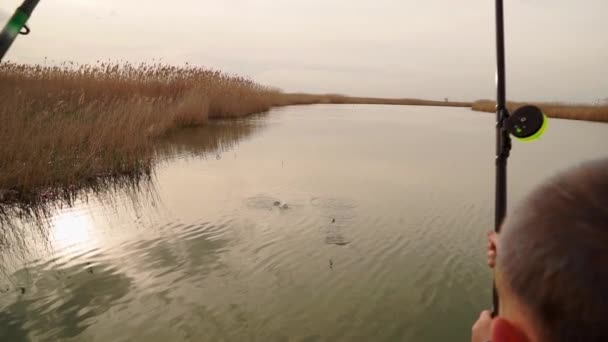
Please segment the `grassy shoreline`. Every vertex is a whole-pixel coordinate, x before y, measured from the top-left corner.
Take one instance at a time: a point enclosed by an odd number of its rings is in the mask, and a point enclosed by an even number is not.
[[[69,63],[58,66],[47,66],[4,63],[0,65],[0,186],[0,204],[34,203],[69,198],[73,191],[99,186],[101,180],[138,178],[149,174],[153,167],[155,143],[175,130],[184,127],[204,125],[208,120],[235,118],[268,111],[274,107],[315,104],[374,104],[471,107],[475,110],[494,111],[493,101],[464,102],[356,97],[333,94],[284,93],[277,89],[260,85],[246,78],[197,67],[178,67],[159,64],[125,64],[105,63],[79,66]],[[557,107],[547,109],[549,116],[600,121],[608,121],[605,109],[598,114],[596,108],[586,108],[571,115]]]
[[[362,97],[349,96],[337,94],[317,94],[295,93],[281,93],[273,107],[296,105],[321,104],[367,104],[390,105],[406,105],[429,106],[464,107],[471,107],[472,103],[468,102],[440,101],[409,98],[384,98]]]
[[[541,108],[548,117],[573,120],[578,120],[600,122],[608,122],[608,105],[589,105],[573,104],[551,103],[546,103],[538,102],[534,103],[508,102],[507,107],[510,111],[512,111],[526,104],[533,104]],[[496,103],[492,100],[479,100],[472,103],[471,110],[484,112],[495,113],[496,109],[495,110]]]

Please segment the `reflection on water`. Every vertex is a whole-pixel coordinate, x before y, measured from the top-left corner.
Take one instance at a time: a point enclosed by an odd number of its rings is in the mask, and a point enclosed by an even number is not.
[[[257,115],[257,116],[245,119],[239,119],[213,122],[207,125],[198,128],[184,129],[177,133],[170,136],[164,141],[157,146],[157,160],[193,157],[205,158],[211,155],[216,158],[225,152],[232,150],[236,144],[257,132],[265,127],[264,115]]]
[[[85,272],[85,265],[76,265],[60,269],[56,268],[48,269],[43,265],[37,265],[14,274],[14,278],[34,278],[35,281],[28,290],[36,293],[31,295],[24,291],[16,295],[13,303],[4,307],[0,313],[0,324],[3,330],[4,337],[12,341],[26,341],[30,339],[57,340],[77,337],[83,332],[94,322],[94,318],[107,312],[131,291],[133,280],[124,274],[114,272],[112,265],[96,264],[94,272],[91,266]]]
[[[134,209],[138,207],[141,199],[147,202],[152,200],[155,194],[153,181],[154,175],[150,165],[142,165],[142,169],[138,172],[98,178],[90,181],[86,186],[75,188],[62,189],[62,193],[50,200],[38,199],[34,202],[24,202],[0,203],[0,244],[5,245],[18,244],[22,236],[22,229],[26,226],[37,226],[39,232],[44,235],[56,212],[75,206],[79,203],[87,202],[91,198],[98,202],[111,206],[116,198],[129,199]]]
[[[15,340],[27,340],[26,336],[36,339],[55,340],[79,336],[101,317],[109,314],[122,316],[121,310],[113,310],[128,303],[144,307],[156,302],[157,309],[179,296],[180,289],[175,288],[174,283],[183,278],[204,285],[207,273],[219,268],[219,255],[226,242],[216,235],[217,227],[206,224],[180,228],[180,235],[171,239],[159,238],[134,242],[103,251],[94,247],[85,251],[65,253],[52,260],[37,262],[11,276],[21,282],[19,288],[27,288],[26,292],[16,291],[7,295],[15,301],[3,308],[0,314],[0,323],[7,329],[3,333]]]
[[[51,229],[52,235],[50,239],[53,243],[52,248],[58,250],[66,250],[74,247],[87,248],[90,246],[95,246],[98,242],[92,231],[94,230],[93,224],[87,212],[64,212],[52,217]]]
[[[156,164],[146,191],[124,191],[119,187],[76,199],[71,206],[49,208],[43,226],[21,219],[11,219],[12,229],[3,224],[0,287],[0,341],[52,340],[99,341],[403,341],[467,340],[471,323],[481,309],[489,305],[491,276],[484,264],[484,233],[492,225],[493,157],[493,116],[450,108],[328,105],[286,108],[262,118],[219,123],[178,133],[158,145]],[[603,154],[597,148],[608,143],[608,125],[554,120],[544,138],[537,144],[515,145],[510,167],[511,198],[515,200],[556,169]]]
[[[37,225],[38,232],[44,235],[50,231],[59,236],[50,238],[59,243],[81,242],[90,240],[87,234],[88,228],[73,232],[75,227],[91,227],[87,214],[77,213],[64,213],[57,215],[65,208],[74,207],[88,202],[91,197],[96,202],[112,208],[119,203],[124,206],[126,197],[132,211],[140,211],[141,201],[146,205],[155,204],[159,200],[156,193],[154,166],[180,158],[206,158],[211,154],[218,157],[223,153],[230,150],[240,141],[250,136],[260,129],[264,127],[263,115],[259,115],[246,120],[217,121],[199,128],[185,129],[157,143],[155,157],[152,165],[143,164],[139,172],[100,178],[93,180],[85,187],[64,189],[58,200],[45,201],[33,203],[0,203],[0,237],[0,245],[15,245],[21,243],[23,226]]]

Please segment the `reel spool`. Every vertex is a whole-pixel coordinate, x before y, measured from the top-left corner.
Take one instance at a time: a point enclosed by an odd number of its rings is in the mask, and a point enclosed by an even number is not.
[[[527,105],[517,109],[506,121],[506,128],[509,133],[517,139],[521,141],[531,141],[540,138],[546,129],[548,122],[547,118],[541,110],[541,109],[535,106]]]

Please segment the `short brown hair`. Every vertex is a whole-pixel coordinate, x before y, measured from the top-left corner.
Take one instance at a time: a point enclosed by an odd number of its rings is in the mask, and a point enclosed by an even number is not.
[[[608,341],[608,159],[583,164],[554,177],[530,194],[505,221],[501,235],[501,242],[497,260],[503,278],[514,293],[531,311],[541,325],[540,332],[544,339],[554,342],[569,341]]]

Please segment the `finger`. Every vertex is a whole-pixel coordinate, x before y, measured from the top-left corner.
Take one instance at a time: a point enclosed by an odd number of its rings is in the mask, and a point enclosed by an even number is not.
[[[491,244],[496,245],[497,243],[497,236],[496,232],[492,232],[492,233],[488,235],[488,239]]]
[[[496,253],[494,252],[489,251],[487,254],[487,257],[488,261],[493,261],[491,262],[495,261],[496,257]]]
[[[485,310],[481,312],[479,317],[480,321],[482,319],[492,319],[491,315],[491,311],[489,310]]]

